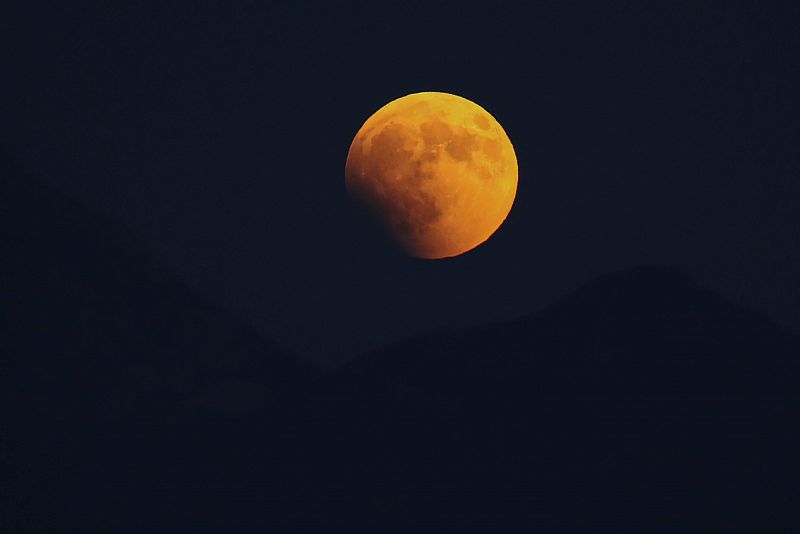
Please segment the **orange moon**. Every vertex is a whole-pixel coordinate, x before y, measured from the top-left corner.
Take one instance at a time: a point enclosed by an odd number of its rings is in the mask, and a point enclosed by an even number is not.
[[[517,159],[510,139],[494,117],[474,102],[452,94],[437,92],[423,92],[407,95],[388,103],[367,119],[351,143],[345,166],[345,181],[348,194],[375,215],[393,239],[407,254],[421,258],[436,259],[457,256],[476,247],[488,239],[506,219],[515,198],[518,178]]]

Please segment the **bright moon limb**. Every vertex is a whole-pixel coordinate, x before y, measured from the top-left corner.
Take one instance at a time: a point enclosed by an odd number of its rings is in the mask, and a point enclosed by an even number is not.
[[[517,160],[511,141],[497,120],[482,107],[462,97],[442,92],[423,92],[408,95],[390,102],[371,115],[357,133],[350,146],[345,169],[346,187],[351,197],[363,204],[379,219],[395,242],[409,255],[429,259],[457,256],[476,247],[488,239],[501,225],[509,213],[515,198],[518,178]]]

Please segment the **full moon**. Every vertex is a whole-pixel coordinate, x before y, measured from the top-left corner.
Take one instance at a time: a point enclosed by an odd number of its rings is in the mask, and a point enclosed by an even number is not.
[[[487,240],[505,220],[515,199],[518,177],[517,159],[510,139],[494,117],[474,102],[452,94],[437,92],[422,92],[408,95],[389,102],[366,120],[351,143],[345,166],[345,181],[348,194],[374,214],[396,243],[408,254],[419,258],[436,259],[457,256],[474,248]]]

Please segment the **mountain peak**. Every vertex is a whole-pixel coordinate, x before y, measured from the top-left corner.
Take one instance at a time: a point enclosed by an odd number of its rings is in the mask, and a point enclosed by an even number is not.
[[[760,314],[741,307],[713,291],[702,288],[678,268],[647,265],[603,275],[587,283],[545,309],[514,320],[487,325],[435,331],[364,355],[342,370],[364,384],[371,375],[378,381],[400,382],[435,389],[452,390],[492,383],[522,388],[534,386],[552,388],[555,383],[569,391],[588,388],[605,391],[661,391],[680,392],[708,390],[766,389],[772,386],[788,387],[785,371],[797,367],[791,353],[798,345],[797,340]]]
[[[544,313],[556,313],[573,309],[579,309],[585,314],[597,313],[604,309],[615,308],[619,311],[640,308],[644,310],[654,310],[654,304],[673,305],[698,298],[700,294],[710,295],[705,291],[700,289],[688,274],[676,267],[653,265],[644,265],[604,274],[580,286],[572,293],[557,301],[547,309]]]

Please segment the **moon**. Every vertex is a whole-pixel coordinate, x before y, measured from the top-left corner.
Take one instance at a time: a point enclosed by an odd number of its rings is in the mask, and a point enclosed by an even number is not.
[[[457,256],[473,249],[487,240],[505,220],[515,199],[518,179],[517,159],[511,142],[503,128],[494,117],[479,105],[462,97],[443,92],[419,92],[393,100],[371,115],[355,135],[348,153],[345,168],[345,182],[348,195],[371,212],[401,249],[411,256],[427,259],[437,259]]]

